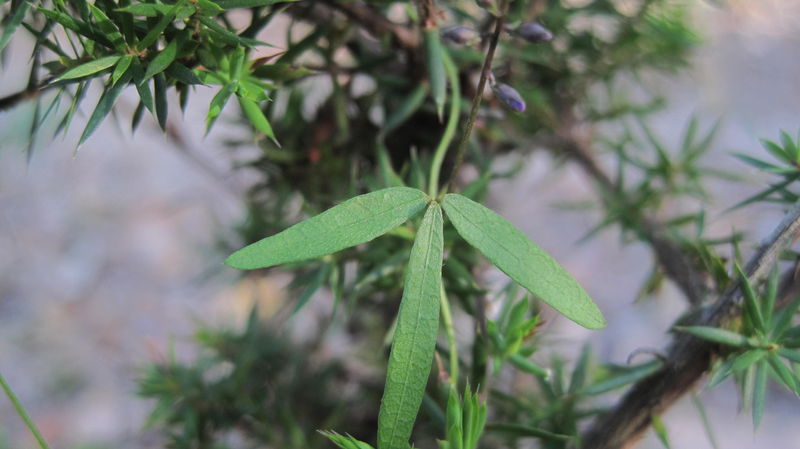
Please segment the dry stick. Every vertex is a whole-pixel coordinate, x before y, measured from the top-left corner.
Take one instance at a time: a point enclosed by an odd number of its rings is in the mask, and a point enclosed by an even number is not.
[[[360,2],[343,2],[328,0],[323,1],[331,8],[339,10],[366,30],[371,34],[378,36],[384,33],[389,33],[401,47],[407,50],[415,50],[420,44],[420,40],[417,34],[412,28],[398,24],[389,20],[385,16],[368,5]]]
[[[508,0],[504,0],[500,8],[500,16],[496,18],[495,27],[483,65],[476,93],[473,99],[469,117],[467,122],[457,150],[455,162],[450,174],[446,189],[442,192],[453,190],[455,179],[458,171],[463,162],[463,158],[467,148],[472,130],[477,116],[478,109],[480,105],[488,76],[491,70],[491,65],[503,26],[508,3]]]
[[[631,448],[643,435],[651,423],[652,417],[661,414],[691,389],[709,368],[718,346],[713,343],[696,338],[688,334],[679,334],[674,339],[668,351],[662,368],[651,376],[635,384],[615,407],[597,419],[583,436],[583,449],[610,449]],[[746,264],[746,273],[750,283],[756,283],[765,278],[782,251],[800,232],[800,203],[797,203]],[[721,326],[737,313],[742,300],[740,282],[736,282],[707,310],[694,315],[686,325]]]

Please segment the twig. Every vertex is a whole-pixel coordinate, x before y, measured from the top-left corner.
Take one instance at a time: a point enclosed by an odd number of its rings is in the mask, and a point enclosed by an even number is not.
[[[326,0],[323,2],[333,9],[339,10],[366,30],[371,34],[379,36],[389,32],[397,43],[402,49],[414,50],[421,45],[417,34],[412,28],[392,22],[379,12],[374,10],[368,5],[361,2],[337,2]]]
[[[696,338],[688,334],[679,334],[674,338],[662,368],[647,378],[635,384],[622,399],[607,413],[597,419],[583,436],[583,449],[609,449],[630,448],[640,439],[651,423],[652,417],[661,414],[691,389],[709,368],[718,346],[713,343]],[[796,204],[759,249],[746,264],[746,272],[750,283],[756,283],[765,278],[781,252],[800,232],[800,204]],[[737,313],[742,300],[740,282],[736,282],[707,310],[700,309],[686,325],[720,326]]]
[[[491,70],[491,66],[500,35],[502,31],[509,0],[504,0],[500,8],[500,15],[495,20],[495,27],[482,68],[477,90],[474,97],[467,122],[456,153],[456,159],[450,174],[446,190],[451,191],[453,190],[455,179],[459,169],[463,162],[463,158],[467,148],[488,77]]]
[[[47,90],[55,86],[49,83],[55,78],[49,78],[44,81],[36,85],[29,85],[24,89],[0,98],[0,111],[4,111],[12,108],[25,101],[36,98]]]
[[[49,449],[49,447],[35,423],[33,421],[16,395],[0,373],[0,386],[13,405],[18,414],[37,441],[41,449]]]

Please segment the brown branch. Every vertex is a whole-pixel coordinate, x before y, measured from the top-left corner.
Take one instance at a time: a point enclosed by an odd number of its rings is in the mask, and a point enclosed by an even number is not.
[[[685,334],[678,334],[674,339],[668,351],[662,369],[634,385],[614,408],[597,419],[583,436],[583,449],[609,449],[630,448],[638,442],[651,423],[652,417],[661,414],[692,388],[710,367],[718,347],[714,344]],[[746,266],[746,273],[751,283],[756,283],[765,278],[771,267],[778,259],[779,254],[800,233],[800,204],[793,207],[767,240],[751,258]],[[714,305],[706,309],[699,309],[684,323],[688,325],[723,326],[739,309],[743,297],[738,281],[721,295]]]
[[[455,161],[450,173],[448,182],[446,183],[447,191],[454,191],[456,177],[463,162],[464,156],[468,147],[469,141],[477,116],[478,111],[483,95],[487,80],[491,71],[491,66],[503,27],[505,20],[505,16],[508,9],[509,0],[504,0],[500,6],[500,15],[495,18],[494,30],[491,36],[488,49],[482,65],[481,73],[476,92],[474,96],[465,128],[456,151]]]
[[[50,78],[37,85],[30,85],[22,90],[0,98],[0,111],[8,110],[25,101],[36,98],[54,85],[49,84],[54,78]]]
[[[418,34],[411,28],[391,21],[378,11],[368,5],[361,2],[342,2],[326,0],[323,2],[333,9],[339,10],[352,20],[356,22],[363,28],[375,36],[379,36],[389,33],[401,48],[408,50],[415,50],[420,44],[420,40]]]

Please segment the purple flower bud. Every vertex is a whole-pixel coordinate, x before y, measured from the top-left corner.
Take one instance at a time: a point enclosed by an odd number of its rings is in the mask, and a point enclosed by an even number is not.
[[[453,26],[442,31],[441,36],[443,40],[456,44],[463,45],[473,43],[479,39],[479,34],[476,30],[463,26]]]
[[[500,83],[493,85],[492,88],[495,95],[501,102],[511,109],[517,112],[524,112],[526,108],[526,104],[519,93],[512,87],[506,84]]]
[[[515,33],[520,37],[531,43],[541,43],[550,41],[553,37],[552,33],[540,24],[531,22],[522,24],[516,28]]]

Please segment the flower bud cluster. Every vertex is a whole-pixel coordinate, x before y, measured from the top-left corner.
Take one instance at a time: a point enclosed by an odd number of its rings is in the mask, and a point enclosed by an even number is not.
[[[526,108],[526,103],[518,91],[508,84],[496,82],[494,74],[490,71],[486,75],[495,97],[508,108],[516,112],[524,112]],[[550,42],[553,38],[553,34],[546,28],[537,22],[526,22],[515,27],[505,26],[505,31],[530,43],[539,43]],[[459,45],[471,45],[477,43],[481,37],[479,32],[471,28],[463,26],[454,26],[441,31],[442,40],[449,43]],[[492,14],[496,16],[497,6],[493,0],[476,0],[477,4]]]

